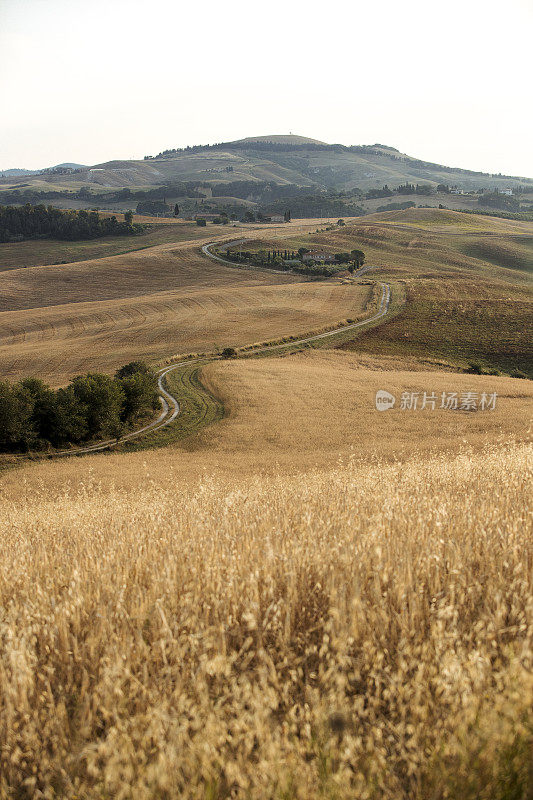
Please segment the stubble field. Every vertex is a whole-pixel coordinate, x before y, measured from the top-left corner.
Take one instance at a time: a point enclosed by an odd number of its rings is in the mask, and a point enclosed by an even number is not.
[[[38,375],[53,385],[65,383],[73,375],[89,370],[111,371],[133,359],[143,358],[153,362],[172,355],[210,351],[227,346],[241,346],[289,335],[301,334],[362,315],[371,295],[371,288],[309,281],[296,276],[230,268],[211,261],[199,252],[200,244],[212,238],[163,245],[128,254],[62,265],[29,267],[0,273],[0,367],[3,377],[13,380],[30,375]]]

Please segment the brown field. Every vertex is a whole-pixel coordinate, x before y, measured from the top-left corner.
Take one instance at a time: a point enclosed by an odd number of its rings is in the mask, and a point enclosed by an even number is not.
[[[373,294],[370,286],[329,285],[324,283],[288,283],[250,279],[236,283],[233,275],[221,274],[219,284],[206,289],[187,288],[130,298],[2,313],[0,317],[0,369],[3,376],[12,380],[29,375],[39,375],[51,384],[62,384],[74,375],[92,370],[110,372],[128,361],[141,358],[153,362],[178,354],[213,351],[226,346],[241,346],[295,334],[302,334],[361,314]]]
[[[0,272],[0,371],[3,377],[13,380],[28,375],[39,375],[53,385],[64,383],[74,374],[92,369],[110,371],[135,357],[158,361],[174,354],[209,351],[226,346],[240,346],[321,328],[361,314],[371,294],[370,287],[307,281],[297,276],[229,268],[209,260],[199,252],[200,243],[212,240],[205,233],[202,240],[168,244],[128,254],[62,265],[34,267]]]
[[[356,349],[309,350],[282,357],[217,361],[202,367],[202,381],[226,406],[223,420],[163,449],[24,463],[0,476],[0,798],[90,800],[529,800],[533,795],[533,555],[531,515],[533,382],[524,379],[460,373],[453,352],[462,344],[461,360],[488,352],[513,360],[525,354],[528,302],[524,270],[506,268],[465,255],[456,237],[373,224],[348,226],[337,234],[346,245],[365,235],[370,261],[388,263],[388,279],[405,283],[407,304],[398,316],[359,337]],[[184,349],[188,341],[225,345],[301,330],[354,314],[347,308],[363,306],[372,287],[225,268],[200,257],[196,241],[80,264],[19,270],[0,275],[0,296],[8,301],[0,316],[0,364],[17,376],[36,369],[57,384],[79,368],[110,368],[139,355],[156,359]],[[451,392],[497,393],[495,411],[400,410],[401,392]],[[395,410],[377,412],[373,401],[379,388],[397,396]],[[293,242],[311,240],[305,227],[290,230]],[[335,247],[337,231],[311,235]]]
[[[3,796],[154,800],[162,798],[388,800],[498,800],[527,797],[529,752],[532,734],[533,556],[529,510],[533,464],[531,448],[496,437],[497,429],[519,431],[519,381],[492,379],[507,394],[494,427],[484,428],[474,413],[458,420],[459,432],[443,435],[449,444],[474,426],[477,445],[487,436],[492,443],[481,452],[456,444],[453,454],[417,454],[410,418],[398,430],[399,452],[407,446],[411,458],[381,464],[372,445],[364,460],[348,456],[351,442],[357,454],[376,440],[379,427],[368,407],[370,385],[435,385],[445,378],[437,373],[358,373],[353,355],[336,354],[343,368],[310,358],[311,392],[352,370],[356,373],[336,409],[308,400],[302,369],[294,401],[285,394],[289,361],[217,365],[212,380],[236,380],[236,401],[226,426],[204,448],[204,461],[180,448],[159,452],[103,456],[27,467],[4,476],[1,489],[0,590],[3,614],[0,655],[0,792]],[[330,459],[329,465],[295,472],[274,465],[278,455],[286,457],[289,444],[293,466],[311,464],[318,446]],[[396,435],[393,412],[384,412],[383,435],[389,453]],[[420,424],[429,442],[439,446],[435,423]],[[226,470],[232,457],[246,467],[240,476]],[[360,390],[359,409],[349,406],[354,388]],[[270,473],[260,470],[264,445]],[[249,446],[254,448],[255,468],[250,471]]]
[[[533,334],[532,327],[533,223],[521,222],[433,209],[412,209],[366,216],[334,230],[282,238],[268,237],[268,246],[296,249],[300,246],[317,247],[334,253],[359,248],[367,254],[365,264],[380,268],[370,276],[405,282],[408,301],[398,317],[344,345],[359,352],[438,359],[454,368],[465,367],[471,362],[477,362],[485,368],[510,373],[518,369],[533,378]],[[258,248],[260,237],[254,237]]]
[[[478,363],[485,368],[511,372],[516,369],[526,372],[531,371],[533,362],[532,315],[533,311],[531,291],[523,288],[465,278],[457,281],[445,281],[428,277],[421,281],[408,280],[406,286],[406,303],[400,315],[380,328],[378,333],[370,330],[360,338],[341,346],[350,349],[377,354],[439,358],[443,363],[465,367],[470,363]]]

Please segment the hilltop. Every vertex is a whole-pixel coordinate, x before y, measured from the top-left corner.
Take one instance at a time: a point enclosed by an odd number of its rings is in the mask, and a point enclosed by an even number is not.
[[[245,145],[251,143],[271,143],[293,145],[315,144],[324,145],[328,144],[322,141],[307,137],[292,134],[284,135],[273,134],[271,135],[252,137],[248,137],[231,142],[232,145],[240,144]]]

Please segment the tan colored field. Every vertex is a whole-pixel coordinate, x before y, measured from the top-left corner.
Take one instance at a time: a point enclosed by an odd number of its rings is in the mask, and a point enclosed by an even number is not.
[[[498,800],[527,797],[533,701],[533,557],[529,507],[533,466],[530,448],[501,444],[477,455],[421,456],[393,464],[345,462],[322,471],[226,478],[208,473],[191,485],[182,482],[184,452],[173,452],[177,471],[161,477],[161,453],[151,453],[129,456],[95,457],[70,465],[48,464],[14,473],[2,488],[0,526],[0,591],[3,615],[0,637],[0,792],[2,796],[136,799],[185,798],[388,800]],[[104,476],[111,461],[121,488]],[[74,482],[57,480],[69,468]]]
[[[64,265],[11,270],[0,274],[0,370],[3,377],[13,380],[34,373],[57,386],[79,372],[91,370],[111,371],[134,358],[159,360],[178,353],[203,352],[227,346],[238,346],[318,329],[361,314],[371,294],[371,287],[312,282],[295,276],[229,268],[211,261],[199,253],[199,242],[164,245],[135,253]]]
[[[404,460],[423,453],[453,452],[465,446],[477,450],[501,441],[531,442],[533,406],[533,382],[485,375],[469,375],[442,371],[435,362],[385,357],[372,358],[363,354],[321,349],[284,357],[214,362],[202,368],[202,382],[225,402],[225,419],[178,444],[156,452],[150,459],[150,475],[162,484],[193,483],[208,471],[244,478],[259,471],[268,475],[281,469],[289,473],[330,468],[341,460],[362,459]],[[102,483],[128,487],[143,473],[146,452],[84,457],[82,472],[77,459],[35,465],[3,476],[3,486],[18,485],[21,478],[46,486],[50,477],[54,486],[80,486],[89,470],[95,469]],[[471,392],[481,395],[497,392],[496,410],[471,412],[439,409],[442,392]],[[419,409],[425,392],[437,394],[436,410],[399,410],[402,392],[419,392]],[[397,397],[396,409],[381,413],[375,409],[375,392],[383,388]]]
[[[408,306],[399,316],[361,337],[358,350],[308,350],[291,356],[217,361],[202,368],[202,380],[226,405],[225,419],[167,448],[20,464],[0,477],[0,797],[89,800],[527,800],[533,796],[533,588],[531,380],[452,372],[447,352],[436,349],[447,299],[461,309],[474,291],[463,270],[467,255],[445,251],[462,264],[447,295],[446,270],[423,254],[402,267],[397,231],[389,247],[407,285]],[[201,259],[194,243],[161,247],[146,254],[75,264],[58,273],[20,270],[3,284],[16,309],[0,313],[4,339],[0,362],[19,375],[37,365],[55,383],[77,368],[110,368],[137,355],[167,356],[191,339],[238,345],[237,331],[259,340],[263,329],[309,330],[312,320],[347,317],[349,303],[364,304],[367,287],[231,269]],[[477,302],[486,301],[496,346],[522,342],[513,311],[528,302],[518,270],[510,279],[479,280]],[[497,393],[495,410],[440,410],[442,392],[488,394]],[[384,349],[399,338],[388,334],[413,307],[406,331],[428,342],[425,352],[408,347],[383,354],[376,342],[377,330]],[[436,410],[401,410],[401,393],[436,394]],[[394,410],[377,412],[374,399],[379,388],[397,397]],[[487,341],[487,320],[479,314],[471,342]],[[374,342],[375,353],[365,352],[364,342]],[[423,317],[422,299],[434,309]]]
[[[531,321],[533,311],[533,223],[466,214],[436,209],[412,209],[403,211],[381,213],[353,220],[343,227],[287,238],[269,237],[269,246],[296,249],[301,246],[325,249],[333,253],[359,248],[367,254],[365,264],[380,268],[370,276],[406,283],[407,302],[397,318],[342,346],[375,354],[437,358],[454,368],[463,368],[474,362],[488,369],[511,373],[517,370],[532,376],[531,367],[533,360]]]
[[[335,351],[317,351],[279,359],[215,363],[203,369],[204,380],[223,399],[230,415],[208,434],[210,447],[214,447],[221,464],[231,464],[232,460],[256,458],[249,463],[255,468],[265,468],[274,463],[285,468],[324,468],[343,458],[405,458],[421,452],[451,450],[466,445],[479,448],[511,436],[520,441],[531,441],[533,386],[531,381],[437,371],[436,365],[406,360],[376,359]],[[440,409],[442,392],[469,393],[497,393],[496,410],[471,412]],[[418,393],[418,409],[422,404],[424,392],[437,395],[435,410],[400,410],[401,392]],[[375,407],[375,393],[383,388],[397,397],[395,409],[380,413]]]
[[[38,375],[54,386],[63,383],[73,375],[92,370],[109,372],[133,359],[161,360],[171,355],[211,351],[227,346],[240,346],[288,335],[307,332],[361,314],[371,296],[371,287],[290,282],[276,286],[276,281],[258,280],[252,277],[236,282],[233,271],[221,267],[220,285],[202,289],[190,288],[125,299],[59,306],[0,314],[0,368],[3,376],[12,380],[29,375]]]

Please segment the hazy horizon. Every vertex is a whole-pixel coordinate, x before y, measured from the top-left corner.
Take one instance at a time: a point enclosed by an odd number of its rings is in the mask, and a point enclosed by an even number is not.
[[[339,2],[330,13],[315,11],[297,2],[287,6],[274,0],[267,13],[254,12],[241,0],[228,9],[208,1],[199,14],[194,7],[178,7],[169,0],[156,0],[148,6],[138,0],[93,1],[90,5],[74,0],[0,0],[0,86],[6,112],[0,128],[0,171],[11,168],[38,169],[66,161],[90,165],[116,159],[139,159],[170,148],[288,132],[333,143],[352,145],[382,143],[427,161],[486,172],[533,177],[533,122],[529,44],[533,12],[527,0],[509,0],[502,16],[500,3],[474,0],[468,4],[453,0],[441,12],[418,0],[399,5],[385,0],[376,13],[367,5]]]

